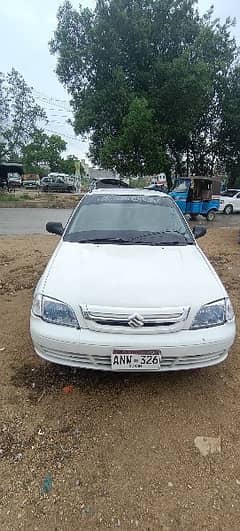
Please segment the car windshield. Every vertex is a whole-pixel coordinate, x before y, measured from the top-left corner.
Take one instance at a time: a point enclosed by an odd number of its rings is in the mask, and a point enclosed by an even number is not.
[[[70,223],[64,236],[65,241],[88,243],[104,243],[154,245],[182,245],[193,244],[194,240],[186,222],[171,198],[148,195],[95,194],[85,196]]]
[[[239,190],[229,190],[224,192],[223,193],[222,191],[221,196],[230,197],[234,197],[238,191]]]

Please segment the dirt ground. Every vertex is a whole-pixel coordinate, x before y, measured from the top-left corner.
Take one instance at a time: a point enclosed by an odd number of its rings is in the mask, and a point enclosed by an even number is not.
[[[30,208],[74,208],[78,203],[83,194],[76,193],[49,193],[21,188],[9,193],[8,192],[0,193],[0,208]]]
[[[240,530],[240,342],[238,337],[229,357],[224,364],[209,369],[178,373],[117,375],[63,368],[43,362],[34,354],[29,334],[29,314],[33,288],[57,242],[56,237],[46,236],[0,237],[0,304],[1,312],[0,345],[1,370],[0,391],[0,529],[5,531],[26,530],[66,531],[107,529],[181,531]],[[232,298],[238,320],[240,317],[239,286],[240,275],[238,233],[237,229],[211,229],[208,235],[199,242],[222,278]],[[197,436],[221,437],[221,451],[203,458],[193,442]],[[73,386],[71,393],[64,393],[64,386]]]

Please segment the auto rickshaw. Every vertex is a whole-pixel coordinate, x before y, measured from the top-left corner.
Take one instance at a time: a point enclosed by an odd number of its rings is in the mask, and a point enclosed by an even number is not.
[[[189,178],[177,178],[175,182],[174,187],[170,193],[171,197],[173,197],[177,204],[184,214],[189,214],[193,221],[199,215],[204,216],[209,221],[214,221],[216,213],[219,209],[220,205],[221,177],[198,176],[194,176]]]

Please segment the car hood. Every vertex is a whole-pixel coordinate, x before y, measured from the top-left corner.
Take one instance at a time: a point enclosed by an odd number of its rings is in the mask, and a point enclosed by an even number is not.
[[[67,302],[73,306],[85,305],[96,305],[112,307],[145,308],[174,307],[180,305],[204,304],[224,297],[226,293],[218,277],[198,246],[194,245],[177,247],[173,246],[141,246],[81,244],[61,241],[48,265],[40,283],[40,291],[46,295]]]

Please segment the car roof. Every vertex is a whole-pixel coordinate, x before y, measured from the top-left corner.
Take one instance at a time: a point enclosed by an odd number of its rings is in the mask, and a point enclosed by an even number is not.
[[[122,188],[115,189],[115,188],[106,188],[102,189],[95,189],[87,194],[88,195],[126,195],[128,196],[133,195],[144,196],[169,197],[169,195],[168,194],[153,190],[146,189]]]

